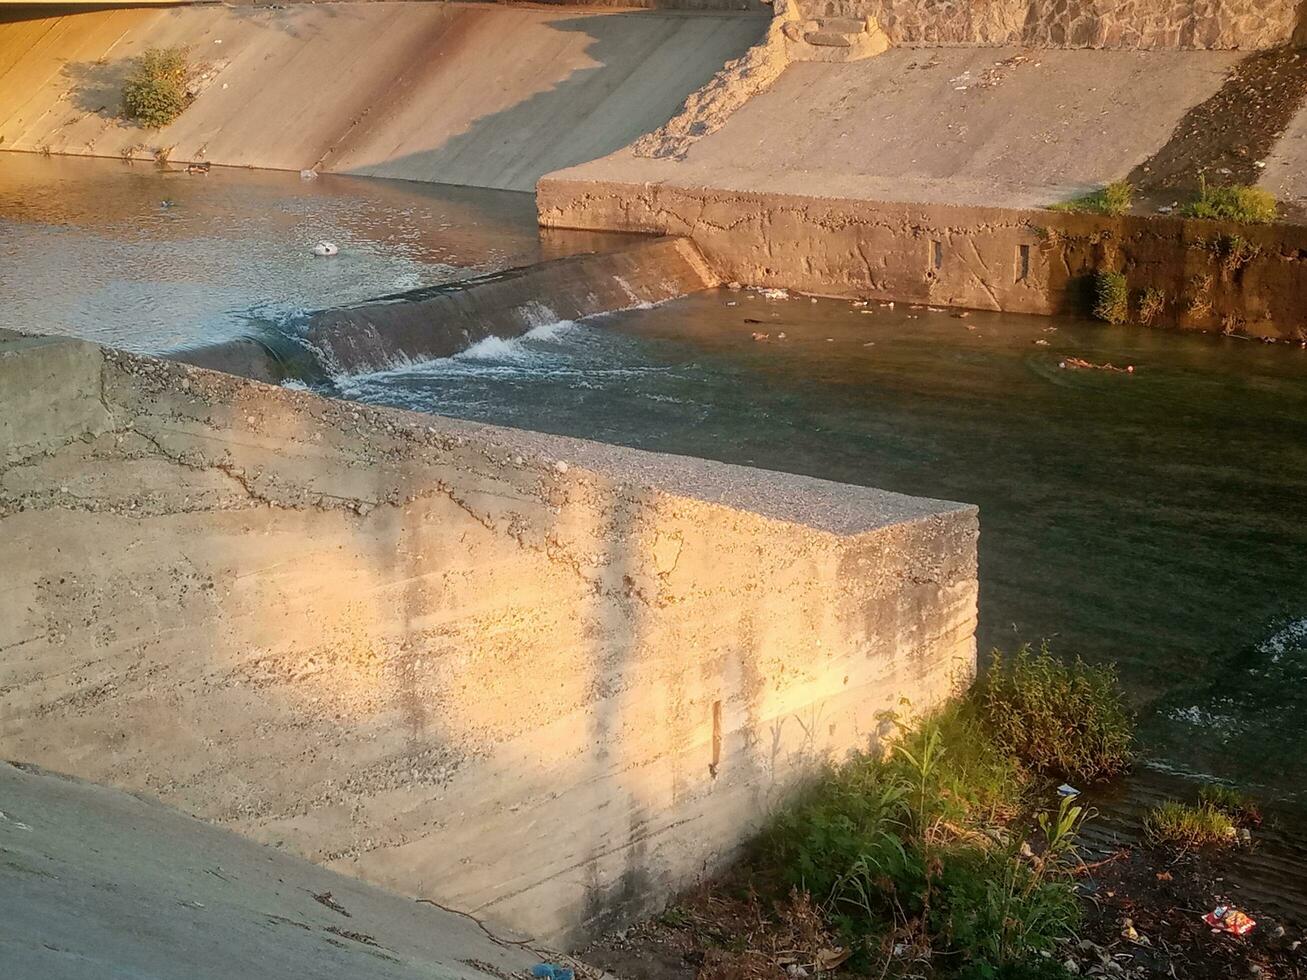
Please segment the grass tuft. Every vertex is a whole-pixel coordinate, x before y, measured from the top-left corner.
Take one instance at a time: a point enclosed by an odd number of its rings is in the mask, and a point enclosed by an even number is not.
[[[1098,319],[1111,324],[1124,324],[1129,318],[1129,291],[1125,274],[1114,271],[1099,271],[1094,278],[1094,300],[1093,315]]]
[[[192,72],[186,47],[175,47],[166,49],[150,48],[136,59],[124,84],[122,96],[123,112],[125,116],[149,128],[161,128],[173,122],[190,104],[192,97],[188,90],[188,83]]]
[[[1116,181],[1098,190],[1066,202],[1061,202],[1050,206],[1050,210],[1072,213],[1094,214],[1109,216],[1120,216],[1130,212],[1132,205],[1134,188],[1129,182]]]
[[[1183,849],[1193,849],[1205,846],[1233,843],[1237,833],[1235,824],[1228,815],[1221,811],[1206,805],[1195,806],[1175,801],[1167,801],[1153,808],[1145,817],[1144,828],[1149,840],[1155,844]]]
[[[976,690],[996,745],[1036,772],[1071,780],[1092,781],[1112,777],[1126,770],[1132,761],[1133,720],[1126,708],[1113,667],[1088,665],[1078,658],[1068,664],[1052,656],[1046,645],[1037,652],[1025,645],[1008,659],[996,650],[990,668]]]
[[[1250,224],[1259,224],[1274,221],[1277,215],[1277,200],[1271,193],[1256,187],[1241,185],[1210,187],[1204,181],[1198,199],[1184,206],[1180,211],[1184,216],[1193,218],[1228,221]]]
[[[1210,783],[1202,786],[1199,791],[1199,798],[1201,805],[1226,815],[1239,827],[1257,826],[1263,821],[1260,807],[1256,801],[1234,788],[1219,784]]]

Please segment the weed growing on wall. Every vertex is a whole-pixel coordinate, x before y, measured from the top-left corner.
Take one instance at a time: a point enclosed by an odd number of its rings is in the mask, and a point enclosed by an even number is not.
[[[1261,248],[1239,235],[1221,235],[1207,246],[1221,266],[1223,279],[1228,282],[1232,281],[1252,262],[1261,254]]]
[[[1126,770],[1132,761],[1134,723],[1128,711],[1113,667],[1091,666],[1078,659],[1068,664],[1054,657],[1045,645],[1037,653],[1026,645],[1009,658],[996,653],[976,692],[995,745],[1034,771],[1069,780],[1091,781],[1112,777]]]
[[[1119,216],[1129,213],[1132,206],[1134,188],[1129,182],[1117,181],[1086,195],[1050,206],[1051,210],[1073,213],[1095,214],[1109,216]]]
[[[1129,291],[1125,274],[1114,271],[1099,271],[1094,278],[1094,299],[1093,314],[1096,318],[1112,324],[1123,324],[1129,319]]]
[[[1144,325],[1153,325],[1160,319],[1165,310],[1167,299],[1164,291],[1156,287],[1148,287],[1140,295],[1138,305],[1138,314],[1139,322]]]
[[[136,59],[124,84],[122,98],[124,116],[150,128],[160,128],[173,122],[189,105],[192,97],[188,90],[188,83],[192,72],[187,51],[183,46],[165,49],[151,48]]]
[[[1198,198],[1183,207],[1181,213],[1187,217],[1253,224],[1272,222],[1277,216],[1277,200],[1271,193],[1256,187],[1241,185],[1209,187],[1204,180]]]

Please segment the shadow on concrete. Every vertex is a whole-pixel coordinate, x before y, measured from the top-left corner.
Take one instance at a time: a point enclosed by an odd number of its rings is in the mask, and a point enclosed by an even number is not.
[[[677,17],[636,11],[609,15],[590,15],[548,22],[548,28],[563,34],[583,34],[588,41],[582,53],[597,64],[551,80],[543,73],[532,81],[538,90],[506,109],[477,117],[467,128],[422,151],[370,162],[368,150],[386,113],[379,113],[372,127],[365,122],[323,159],[323,167],[334,170],[334,160],[347,161],[342,172],[408,177],[499,188],[531,190],[542,174],[606,156],[667,121],[683,104],[687,96],[710,80],[725,62],[741,54],[764,33],[767,19],[753,15],[741,15],[739,20],[756,26],[756,31],[734,25],[731,18],[712,18],[718,30],[732,33],[732,38],[708,41],[707,28],[687,33],[687,24],[704,25],[708,18]],[[432,97],[418,89],[425,81],[427,93],[451,90],[462,80],[440,77],[459,46],[478,41],[466,37],[470,28],[460,24],[440,36],[418,73],[426,77],[406,79],[410,94]],[[466,9],[459,18],[475,16]]]
[[[115,60],[101,60],[93,62],[70,62],[64,66],[62,73],[70,82],[70,103],[80,111],[109,120],[120,121],[124,84],[132,69],[133,59],[124,58]]]

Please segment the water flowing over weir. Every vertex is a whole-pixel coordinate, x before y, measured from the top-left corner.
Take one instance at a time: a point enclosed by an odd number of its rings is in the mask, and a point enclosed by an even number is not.
[[[452,356],[489,337],[514,338],[544,324],[655,304],[718,285],[718,278],[691,241],[681,238],[649,239],[612,252],[567,257],[456,283],[383,296],[369,302],[312,313],[300,337],[245,337],[173,353],[173,359],[274,384],[291,377],[321,377],[380,370],[410,362]]]

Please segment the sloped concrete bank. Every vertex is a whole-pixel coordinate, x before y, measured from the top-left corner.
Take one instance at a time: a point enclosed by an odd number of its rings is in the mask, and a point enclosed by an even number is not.
[[[545,954],[493,938],[468,917],[395,895],[188,817],[153,800],[37,769],[0,762],[0,851],[0,973],[13,980],[104,980],[108,978],[182,978],[200,980],[264,977],[311,977],[317,980],[431,980],[501,980],[510,975],[522,975]]]
[[[764,33],[767,17],[748,13],[612,12],[470,3],[346,2],[237,7],[127,8],[37,16],[24,9],[0,15],[0,149],[147,159],[164,149],[172,160],[299,171],[309,169],[527,191],[543,173],[607,154],[668,120],[686,96]],[[122,84],[132,59],[147,48],[185,45],[202,72],[198,97],[176,122],[159,131],[142,130],[119,119]]]
[[[875,741],[886,730],[878,712],[931,705],[974,670],[977,517],[974,508],[791,476],[350,404],[65,339],[0,338],[0,668],[0,741],[7,757],[154,794],[171,805],[340,870],[543,940],[569,944],[643,911],[723,862],[775,804],[822,761]]]
[[[1307,227],[1296,225],[1250,226],[1164,217],[1104,217],[1010,208],[908,204],[680,187],[671,184],[625,185],[546,178],[537,193],[541,222],[556,227],[617,229],[683,235],[692,238],[725,279],[752,285],[790,288],[808,293],[1048,315],[1087,312],[1095,272],[1123,271],[1136,304],[1145,290],[1158,290],[1162,303],[1150,324],[1307,341]]]
[[[565,257],[447,285],[421,289],[313,314],[302,338],[261,336],[241,338],[174,352],[173,359],[275,384],[287,378],[318,379],[339,374],[378,370],[418,360],[451,356],[490,336],[516,338],[535,327],[668,300],[720,284],[716,274],[689,239],[660,238],[633,242],[609,252]]]

